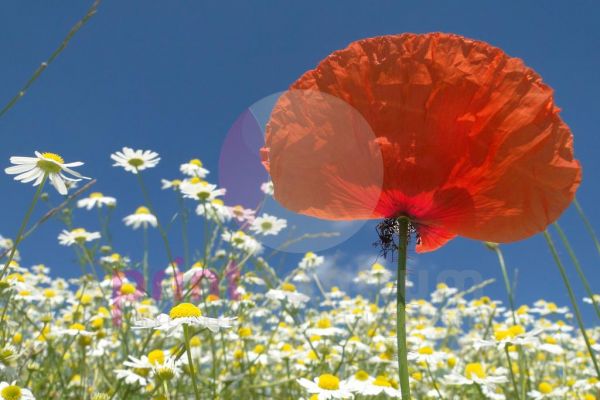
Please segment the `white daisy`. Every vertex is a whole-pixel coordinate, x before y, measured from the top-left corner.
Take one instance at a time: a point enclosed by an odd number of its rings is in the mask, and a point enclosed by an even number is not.
[[[83,176],[71,168],[83,165],[82,162],[65,163],[62,157],[54,153],[47,152],[43,153],[35,152],[36,157],[20,157],[14,156],[10,158],[10,162],[15,165],[5,169],[5,173],[12,175],[18,175],[13,179],[25,183],[33,181],[33,186],[38,186],[47,174],[48,179],[58,192],[63,195],[67,195],[67,187],[65,181],[70,181],[72,182],[90,178]],[[66,177],[65,172],[71,175],[75,176],[75,178]]]
[[[250,230],[258,234],[267,235],[274,235],[278,234],[281,230],[287,227],[287,221],[283,219],[278,219],[278,218],[265,213],[259,217],[255,218],[251,224]]]
[[[86,198],[82,199],[77,202],[77,206],[80,208],[86,208],[88,211],[95,207],[100,208],[104,206],[112,207],[116,206],[116,199],[113,197],[105,196],[99,192],[93,192]]]
[[[310,393],[318,395],[318,400],[339,399],[353,398],[352,393],[345,382],[341,382],[336,376],[329,374],[324,374],[310,381],[302,377],[296,381]]]
[[[543,381],[538,385],[538,389],[528,392],[528,396],[532,399],[536,400],[545,399],[563,399],[565,395],[568,391],[568,387],[555,387],[547,382]]]
[[[183,192],[184,197],[194,199],[201,202],[211,201],[225,194],[226,190],[222,188],[218,189],[216,185],[200,180],[196,178],[192,178],[191,180],[182,182],[180,187],[182,194]]]
[[[161,179],[161,189],[165,190],[166,189],[170,189],[179,190],[179,186],[181,185],[182,181],[178,179],[171,180]]]
[[[297,292],[295,285],[288,283],[284,283],[281,285],[281,289],[271,289],[266,293],[265,297],[271,300],[288,303],[294,307],[302,306],[310,300],[310,297],[304,294]]]
[[[123,168],[127,171],[131,172],[135,174],[145,169],[154,167],[159,163],[160,159],[158,153],[148,150],[134,150],[128,147],[123,147],[122,151],[118,151],[111,155],[111,159],[115,161],[114,166],[118,166]]]
[[[205,202],[198,205],[196,209],[196,213],[201,216],[205,216],[210,219],[219,222],[223,222],[231,220],[233,216],[230,207],[225,206],[221,199],[215,199],[210,202]]]
[[[134,328],[141,329],[152,329],[166,331],[169,335],[184,325],[206,328],[212,332],[217,332],[223,328],[229,328],[233,326],[235,319],[226,317],[215,318],[203,317],[200,309],[196,306],[190,303],[180,303],[172,308],[168,314],[161,314],[155,319],[144,319],[137,321]]]
[[[274,193],[274,187],[272,182],[270,181],[268,182],[262,183],[260,188],[262,192],[268,195],[272,196]]]
[[[10,384],[6,382],[0,382],[0,399],[5,400],[36,400],[32,393],[29,389],[19,387],[14,383]]]
[[[156,227],[158,222],[156,216],[153,215],[147,207],[139,206],[134,213],[127,216],[122,219],[127,226],[131,226],[133,229],[137,229],[141,227],[147,228],[149,226]]]
[[[99,232],[88,232],[82,228],[77,228],[70,231],[64,230],[59,234],[58,239],[60,244],[64,246],[70,246],[74,244],[81,244],[95,240],[100,238],[101,236]]]
[[[209,172],[207,169],[203,168],[203,165],[200,159],[193,159],[186,163],[180,165],[180,171],[184,174],[193,177],[203,178],[207,176]]]
[[[375,378],[366,380],[362,385],[358,385],[356,378],[354,388],[356,388],[355,392],[362,395],[367,396],[377,396],[383,394],[393,398],[400,398],[401,394],[399,390],[393,387],[392,381],[383,375],[380,375]]]

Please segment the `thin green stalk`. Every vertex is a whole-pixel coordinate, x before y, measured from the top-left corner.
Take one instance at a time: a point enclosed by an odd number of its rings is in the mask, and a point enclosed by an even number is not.
[[[399,378],[403,400],[410,400],[410,386],[408,372],[407,350],[406,339],[406,277],[407,249],[409,233],[409,218],[400,216],[397,220],[399,233],[398,256],[397,285],[397,309],[396,330],[397,338],[398,358]]]
[[[596,248],[599,254],[600,254],[600,242],[590,222],[586,216],[582,208],[577,199],[576,197],[573,201],[573,203],[581,219],[582,219],[587,230],[594,242]]]
[[[517,321],[515,311],[515,303],[514,296],[512,288],[508,274],[505,262],[504,257],[499,245],[494,243],[495,244],[488,244],[488,247],[491,247],[497,255],[500,266],[502,272],[503,278],[507,293],[512,316],[513,324],[517,325]]]
[[[510,376],[514,391],[515,391],[515,395],[519,400],[519,392],[514,373],[513,368],[513,366],[508,349],[508,344],[504,346],[505,355],[506,355],[509,367]]]
[[[170,246],[167,235],[163,228],[157,215],[154,211],[149,195],[140,172],[138,169],[135,175],[137,176],[142,192],[144,198],[147,206],[151,213],[156,217],[157,221],[157,227],[164,244],[166,250],[169,263],[173,271],[173,279],[175,280],[176,292],[180,292],[179,282],[177,276],[177,270],[174,263]],[[176,297],[174,295],[174,300]]]
[[[430,364],[426,362],[426,366],[428,374],[432,382],[432,384],[437,394],[439,399],[441,400],[444,398],[441,393],[438,387],[437,381],[434,376],[429,365]]]
[[[46,173],[43,178],[41,182],[38,186],[31,203],[25,215],[17,234],[12,247],[9,255],[4,267],[0,275],[0,279],[2,279],[14,257],[18,246],[21,242],[23,238],[23,233],[28,223],[31,216],[48,177],[48,174]]]
[[[587,293],[591,300],[597,315],[600,319],[600,307],[598,303],[595,298],[594,294],[584,273],[581,267],[581,265],[573,250],[567,237],[562,229],[556,221],[553,225],[557,231],[573,263],[580,278]]]
[[[143,262],[142,266],[143,274],[144,288],[149,291],[149,284],[150,286],[149,277],[149,268],[148,263],[149,251],[148,234],[148,230],[147,226],[143,226],[143,243],[144,247],[143,254]]]
[[[0,110],[0,118],[18,102],[26,93],[29,88],[66,47],[72,38],[88,21],[96,12],[101,0],[95,0],[91,7],[88,10],[84,17],[73,26],[65,38],[59,46],[50,56],[47,61],[41,63],[34,73],[30,78],[14,97]]]
[[[562,278],[568,293],[580,330],[582,334],[595,369],[598,378],[600,379],[600,368],[597,361],[584,325],[582,317],[578,306],[577,301],[570,283],[563,264],[559,257],[557,250],[548,231],[544,230],[544,236],[550,249],[555,262],[559,269]]]
[[[196,400],[200,400],[200,396],[196,380],[195,372],[193,364],[191,352],[189,342],[190,341],[189,328],[187,325],[183,325],[184,341],[188,360],[189,368],[190,373],[194,391],[195,397]]]

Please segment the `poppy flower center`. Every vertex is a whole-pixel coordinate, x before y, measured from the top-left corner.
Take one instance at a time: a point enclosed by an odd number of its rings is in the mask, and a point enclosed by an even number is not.
[[[395,239],[399,234],[399,225],[398,218],[391,217],[393,218],[387,218],[382,221],[375,227],[379,238],[379,241],[373,243],[374,246],[380,248],[381,255],[386,259],[388,252],[394,253],[398,246]],[[421,244],[421,238],[417,229],[411,222],[409,222],[408,229],[408,238],[414,236],[417,244]]]

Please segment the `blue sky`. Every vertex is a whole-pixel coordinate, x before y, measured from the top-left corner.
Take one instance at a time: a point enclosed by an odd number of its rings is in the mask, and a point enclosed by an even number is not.
[[[204,2],[127,1],[102,3],[98,12],[16,106],[0,120],[0,159],[7,166],[10,155],[29,155],[36,149],[61,153],[68,160],[85,160],[82,172],[99,179],[96,189],[119,198],[117,217],[125,216],[142,202],[134,177],[112,167],[108,154],[124,145],[157,150],[163,158],[159,167],[146,174],[162,218],[169,218],[177,205],[172,195],[159,190],[159,178],[176,176],[179,163],[198,156],[216,176],[224,136],[239,115],[258,100],[282,90],[329,53],[357,39],[391,33],[447,31],[490,42],[535,68],[555,90],[557,104],[563,109],[562,116],[574,131],[576,154],[584,167],[584,180],[577,196],[593,222],[600,221],[600,210],[595,206],[600,190],[597,173],[600,163],[596,153],[600,145],[597,128],[600,124],[600,56],[598,48],[600,29],[597,23],[600,5],[593,1],[567,3],[556,1],[537,2],[425,1],[402,4],[398,1]],[[0,45],[4,60],[0,65],[0,101],[5,104],[57,46],[89,5],[85,2],[9,1],[0,3]],[[530,302],[542,297],[566,304],[568,299],[542,236],[505,246],[508,268],[519,270],[517,302]],[[478,243],[459,238],[435,253],[411,257],[411,278],[430,289],[449,269],[478,274],[483,278],[500,278],[495,256]],[[25,264],[44,262],[57,274],[74,277],[78,272],[69,249],[57,247],[56,236],[62,227],[55,221],[48,223],[23,245]],[[353,237],[324,253],[338,260],[338,269],[325,278],[332,284],[344,279],[345,273],[375,260],[373,224],[368,224]],[[34,189],[14,182],[6,176],[0,178],[0,234],[13,237]],[[572,208],[561,219],[593,286],[600,292],[600,259]],[[120,250],[136,257],[140,250],[141,234],[124,229],[117,222],[115,232]],[[505,299],[504,288],[499,280],[484,293]],[[95,215],[76,214],[80,224],[94,230]],[[583,296],[581,285],[575,284],[578,293]]]

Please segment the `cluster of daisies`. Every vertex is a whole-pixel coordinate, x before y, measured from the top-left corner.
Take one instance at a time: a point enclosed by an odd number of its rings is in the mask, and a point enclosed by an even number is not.
[[[207,231],[200,249],[187,249],[182,258],[173,253],[174,243],[192,242],[169,231],[147,198],[129,215],[117,222],[164,238],[164,252],[152,251],[153,258],[169,260],[161,266],[145,252],[140,261],[111,240],[110,212],[98,227],[74,227],[78,214],[98,209],[114,210],[118,199],[97,192],[67,201],[65,213],[55,213],[58,245],[71,247],[83,273],[76,279],[52,278],[48,266],[27,264],[26,257],[18,251],[21,235],[12,240],[0,236],[0,400],[57,399],[306,399],[372,399],[401,398],[397,380],[394,274],[382,262],[364,266],[355,276],[352,288],[327,287],[318,279],[326,265],[324,256],[309,252],[295,260],[265,251],[260,239],[292,229],[285,220],[237,205],[227,205],[222,199],[225,189],[208,182],[209,171],[196,159],[181,165],[179,179],[162,180],[162,188],[174,192],[181,201],[178,216],[195,231]],[[412,299],[407,305],[409,375],[414,399],[573,399],[592,400],[600,398],[600,380],[569,309],[544,300],[514,309],[483,295],[486,282],[464,291],[440,283],[427,299]],[[72,169],[82,163],[67,163],[55,153],[36,153],[36,158],[14,157],[6,172],[43,189],[46,181],[64,195],[84,177]],[[143,170],[157,166],[160,160],[157,153],[126,148],[112,155],[113,163],[138,177],[144,193]],[[587,332],[593,351],[600,355],[600,327],[590,327]],[[149,264],[159,271],[159,281],[150,281]],[[261,187],[267,197],[273,193],[269,183]],[[281,277],[281,264],[288,273]]]

